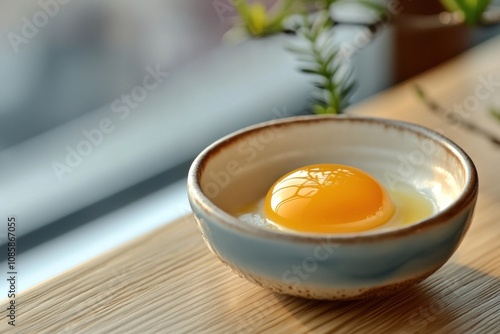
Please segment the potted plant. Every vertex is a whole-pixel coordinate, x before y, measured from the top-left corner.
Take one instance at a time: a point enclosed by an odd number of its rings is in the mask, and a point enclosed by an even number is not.
[[[428,30],[433,35],[435,30],[444,29],[448,39],[453,40],[452,29],[457,37],[468,26],[488,26],[500,23],[500,11],[491,9],[491,0],[468,1],[458,0],[425,1],[425,3],[441,3],[438,11],[423,13],[408,11],[408,3],[393,1],[380,2],[373,0],[281,0],[269,7],[260,1],[248,2],[244,0],[235,0],[234,5],[239,15],[239,20],[227,34],[229,38],[255,37],[260,38],[280,33],[295,34],[298,38],[298,45],[292,45],[287,48],[295,54],[302,64],[299,70],[315,78],[314,83],[316,88],[311,99],[310,111],[316,114],[338,114],[344,112],[354,91],[356,86],[348,60],[359,48],[335,44],[329,37],[333,28],[339,25],[358,25],[365,26],[368,32],[365,38],[368,42],[375,37],[378,31],[391,23],[407,32],[412,29]],[[369,11],[370,21],[346,21],[337,16],[337,9],[342,5],[357,6]],[[463,51],[463,45],[455,43],[450,52],[455,53]],[[407,75],[397,79],[406,79]]]

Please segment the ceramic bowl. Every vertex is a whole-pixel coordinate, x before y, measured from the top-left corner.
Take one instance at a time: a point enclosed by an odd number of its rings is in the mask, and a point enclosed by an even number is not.
[[[194,161],[188,174],[188,196],[200,231],[210,250],[224,263],[238,274],[252,282],[281,293],[316,299],[356,299],[393,293],[423,280],[443,265],[452,255],[459,245],[469,227],[477,197],[478,183],[477,173],[472,161],[462,149],[445,137],[421,126],[387,119],[345,116],[299,116],[260,124],[226,136],[206,148]],[[271,185],[284,174],[299,167],[318,163],[334,163],[354,166],[368,172],[389,189],[400,181],[431,197],[437,208],[437,213],[427,219],[405,226],[342,234],[326,234],[279,231],[243,222],[228,213],[264,197]]]

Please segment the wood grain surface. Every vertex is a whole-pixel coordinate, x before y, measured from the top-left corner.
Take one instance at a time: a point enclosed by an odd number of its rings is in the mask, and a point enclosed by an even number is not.
[[[488,107],[496,105],[500,110],[500,37],[485,44],[431,71],[352,108],[351,112],[411,121],[439,131],[457,142],[472,158],[478,169],[480,181],[480,194],[472,226],[458,251],[446,265],[425,281],[405,291],[387,298],[347,302],[310,301],[276,294],[241,279],[223,265],[209,252],[197,230],[193,218],[188,216],[52,279],[22,294],[18,299],[18,324],[15,330],[7,324],[6,318],[0,322],[0,333],[371,333],[500,333],[500,147],[464,128],[462,122],[474,122],[500,136],[500,123],[487,113]],[[450,123],[445,117],[433,113],[417,98],[413,86],[416,82],[446,109],[459,111],[461,104],[467,104],[470,110],[459,113],[462,121]],[[1,303],[1,309],[6,310],[6,300]]]

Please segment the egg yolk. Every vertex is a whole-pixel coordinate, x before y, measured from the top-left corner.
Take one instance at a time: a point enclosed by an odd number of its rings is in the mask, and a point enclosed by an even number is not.
[[[297,169],[281,177],[270,189],[264,201],[264,212],[267,218],[279,225],[290,229],[307,232],[335,233],[342,232],[354,232],[368,230],[386,223],[394,213],[394,206],[387,192],[380,183],[368,174],[356,168],[337,164],[316,164]]]

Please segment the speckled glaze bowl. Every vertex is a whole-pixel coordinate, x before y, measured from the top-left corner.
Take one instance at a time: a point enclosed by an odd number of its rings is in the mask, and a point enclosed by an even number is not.
[[[354,299],[384,295],[401,290],[426,278],[438,269],[452,256],[469,228],[478,192],[477,172],[471,160],[462,149],[448,139],[435,132],[417,125],[387,119],[341,116],[300,116],[264,123],[241,130],[217,141],[203,151],[192,164],[188,178],[188,195],[199,228],[208,247],[224,263],[242,277],[278,292],[302,297],[318,299]],[[412,186],[432,199],[438,208],[437,213],[425,220],[408,225],[348,234],[334,234],[292,233],[255,226],[239,220],[228,213],[244,205],[262,199],[270,187],[279,177],[296,168],[317,163],[336,163],[350,165],[367,171],[389,189],[399,182]]]

